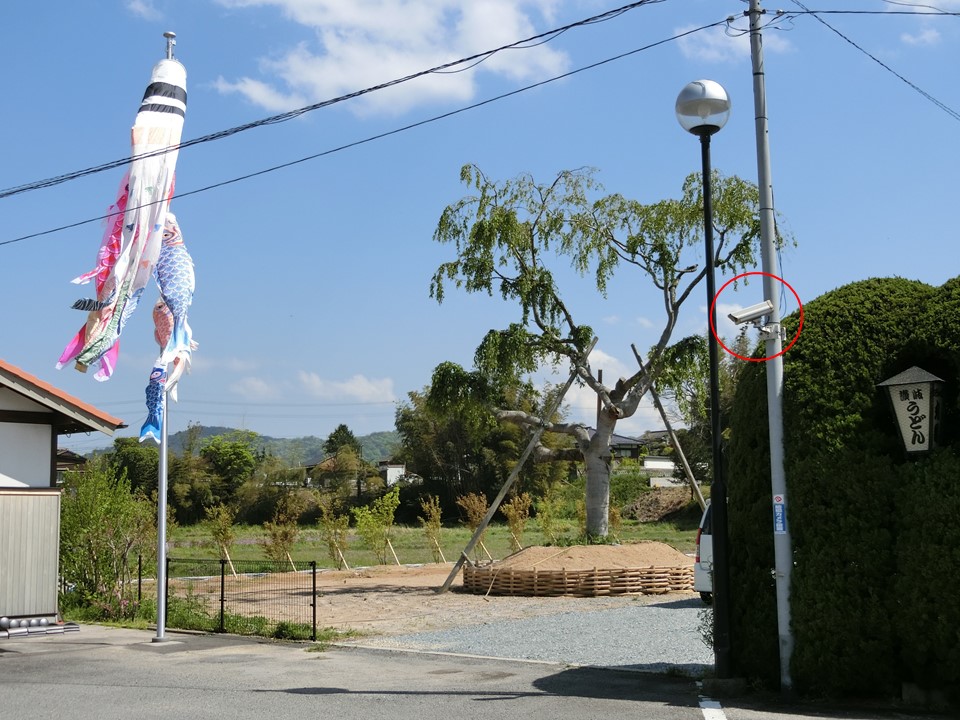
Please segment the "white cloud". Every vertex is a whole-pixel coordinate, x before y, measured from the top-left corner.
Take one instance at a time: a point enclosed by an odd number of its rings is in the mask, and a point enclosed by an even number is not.
[[[653,405],[650,398],[646,395],[634,415],[629,418],[618,421],[616,428],[618,434],[635,437],[639,436],[650,430],[662,430],[666,428],[659,413]]]
[[[362,402],[391,402],[396,400],[393,388],[393,380],[389,378],[377,379],[370,379],[358,373],[345,381],[335,381],[325,380],[315,373],[300,370],[298,377],[303,389],[313,397],[322,400],[338,400]]]
[[[642,316],[638,316],[635,320],[636,324],[640,327],[646,329],[651,329],[654,327],[654,323],[649,319]]]
[[[405,0],[219,0],[220,4],[237,9],[261,6],[275,6],[285,17],[316,32],[316,42],[304,42],[260,63],[263,78],[218,79],[216,86],[223,93],[240,93],[252,102],[270,110],[284,110],[332,98],[377,85],[534,35],[540,30],[534,22],[537,17],[548,23],[559,0],[491,0],[469,3],[458,0],[422,0],[416,3]],[[483,73],[504,77],[513,81],[530,81],[562,73],[568,66],[567,56],[546,44],[496,54],[469,71],[432,74],[349,101],[351,109],[358,114],[382,113],[399,114],[420,103],[467,101],[475,96],[477,75]]]
[[[162,15],[153,5],[152,0],[129,0],[126,4],[127,9],[134,14],[148,20],[156,20],[161,19]]]
[[[681,52],[685,58],[713,63],[730,62],[750,57],[750,46],[749,35],[740,34],[733,36],[727,35],[723,27],[715,27],[680,38],[678,42]],[[677,34],[692,30],[695,26],[684,26],[675,30]]]
[[[735,32],[728,35],[725,27],[716,27],[686,36],[678,41],[681,52],[685,58],[710,63],[728,63],[746,59],[749,60],[751,51],[749,33]],[[789,42],[776,32],[769,30],[763,34],[763,48],[765,53],[782,53],[790,51],[792,48]],[[676,34],[692,30],[696,26],[686,26],[675,29]]]
[[[259,401],[277,399],[280,394],[277,388],[262,379],[254,377],[245,377],[229,386],[229,390],[233,393],[242,397],[247,400],[255,400]]]
[[[248,78],[243,78],[236,82],[230,82],[219,76],[213,86],[222,94],[230,94],[235,93],[245,96],[252,102],[272,112],[283,112],[308,104],[302,97],[291,95],[285,95],[277,91],[269,85],[260,81]]]
[[[919,3],[911,4],[909,10],[920,13],[928,13],[953,12],[960,11],[960,0],[937,0],[937,2],[931,2],[927,4]],[[888,12],[898,12],[904,9],[900,3],[889,3],[886,8]]]
[[[927,28],[915,34],[905,33],[901,34],[901,40],[908,45],[919,46],[931,46],[940,43],[941,35],[937,30],[932,28]]]
[[[610,315],[602,318],[602,322],[607,325],[615,325],[619,324],[620,320],[619,315]]]

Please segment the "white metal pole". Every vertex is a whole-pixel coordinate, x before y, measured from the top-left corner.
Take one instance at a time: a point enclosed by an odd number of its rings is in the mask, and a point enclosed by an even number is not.
[[[794,642],[791,629],[790,588],[793,563],[791,541],[787,516],[787,491],[784,464],[782,399],[783,385],[782,337],[780,327],[779,281],[768,275],[764,277],[764,298],[774,306],[768,318],[773,331],[766,339],[766,356],[773,358],[765,363],[767,385],[772,505],[774,536],[775,568],[781,687],[784,692],[792,688],[790,665]],[[759,0],[751,0],[749,13],[754,93],[762,255],[762,270],[769,274],[777,274],[774,204],[770,166],[761,24],[762,11]]]
[[[165,594],[166,582],[166,522],[167,500],[167,407],[166,386],[161,390],[164,392],[161,429],[161,438],[159,454],[158,487],[158,504],[157,527],[158,534],[157,549],[157,633],[154,642],[160,642],[165,640],[166,598]]]

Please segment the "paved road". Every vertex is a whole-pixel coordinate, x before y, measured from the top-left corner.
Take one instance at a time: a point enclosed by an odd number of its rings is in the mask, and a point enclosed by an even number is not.
[[[537,662],[481,658],[380,649],[336,648],[323,652],[309,652],[307,646],[244,638],[167,633],[168,642],[154,643],[152,632],[85,626],[78,632],[46,637],[31,637],[0,642],[0,719],[41,720],[65,717],[75,720],[158,720],[183,719],[280,720],[335,716],[339,720],[422,720],[426,718],[584,720],[595,718],[634,718],[644,720],[744,720],[810,718],[810,708],[802,716],[780,713],[775,706],[718,707],[702,701],[694,681],[683,678]],[[817,717],[888,718],[892,715],[848,712]]]

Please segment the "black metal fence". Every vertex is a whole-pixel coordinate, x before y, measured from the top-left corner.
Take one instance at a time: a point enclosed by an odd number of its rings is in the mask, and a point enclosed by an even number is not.
[[[317,619],[316,606],[317,587],[316,583],[317,563],[312,561],[298,565],[262,560],[236,561],[168,558],[165,591],[168,627],[176,627],[179,612],[183,614],[183,623],[197,615],[188,611],[192,608],[202,615],[216,617],[214,631],[268,636],[282,638],[316,640]],[[171,617],[171,599],[178,599],[177,610]]]

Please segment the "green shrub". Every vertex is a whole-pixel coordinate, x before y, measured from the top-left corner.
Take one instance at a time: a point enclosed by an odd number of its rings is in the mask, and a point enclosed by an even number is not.
[[[956,487],[960,479],[960,458],[948,451],[941,451],[926,459],[902,466],[898,479],[897,514],[896,578],[892,595],[893,602],[892,613],[900,633],[901,651],[907,680],[928,688],[952,688],[954,701],[960,701],[960,604],[953,576],[960,563],[960,495]]]
[[[275,639],[298,640],[308,640],[312,638],[312,626],[305,624],[286,621],[279,621],[273,628],[270,637]]]
[[[441,519],[442,511],[439,498],[433,495],[428,495],[421,499],[421,508],[424,514],[417,518],[423,528],[426,539],[435,563],[440,563],[443,558],[441,543]]]
[[[896,480],[889,458],[854,449],[796,464],[791,472],[792,530],[795,562],[791,606],[796,647],[793,658],[793,671],[801,688],[817,693],[891,696],[897,692],[896,629],[890,621],[891,600],[894,595],[894,491]]]
[[[650,491],[648,474],[635,465],[625,465],[611,474],[610,483],[610,507],[623,508],[629,505],[642,495]]]
[[[374,552],[380,564],[388,564],[387,550],[390,545],[390,533],[393,526],[395,512],[399,504],[399,488],[395,487],[369,505],[355,508],[351,511],[356,519],[356,529],[368,548]]]
[[[208,632],[215,632],[219,627],[219,615],[214,615],[204,598],[198,597],[188,590],[186,596],[168,596],[166,608],[167,608],[166,625],[170,628]]]
[[[783,412],[789,525],[793,543],[792,630],[796,644],[791,668],[795,689],[810,693],[892,695],[904,680],[945,688],[958,687],[960,610],[940,569],[960,565],[958,532],[960,421],[960,278],[937,289],[919,282],[896,278],[867,280],[846,286],[806,304],[803,336],[785,356]],[[743,371],[732,410],[727,460],[731,589],[731,640],[735,672],[774,687],[780,682],[773,548],[765,364],[753,363]],[[907,461],[886,399],[876,384],[914,364],[948,381],[944,404],[945,447],[931,458]],[[798,316],[785,319],[788,337],[796,331]]]

